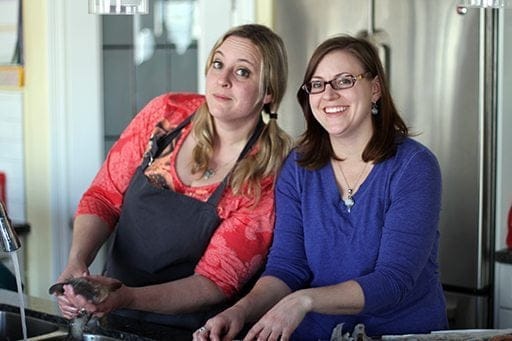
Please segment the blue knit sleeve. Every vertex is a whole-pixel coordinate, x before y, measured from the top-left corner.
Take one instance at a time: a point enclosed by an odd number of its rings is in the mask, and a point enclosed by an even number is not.
[[[423,147],[397,157],[394,174],[390,179],[389,186],[389,193],[378,256],[374,271],[355,279],[363,289],[365,300],[365,305],[363,313],[383,313],[404,302],[404,297],[408,301],[426,294],[432,290],[432,285],[438,285],[430,275],[437,274],[437,250],[439,234],[438,227],[441,199],[441,177],[440,168],[436,158],[429,150]],[[425,292],[411,292],[421,290]]]
[[[304,239],[302,222],[301,203],[301,189],[300,172],[305,171],[299,168],[296,163],[296,153],[292,151],[285,162],[278,177],[276,187],[276,219],[275,224],[274,237],[268,260],[263,275],[268,275],[277,277],[287,284],[291,290],[297,290],[305,286],[309,281],[311,275],[306,261],[306,257],[304,247]]]

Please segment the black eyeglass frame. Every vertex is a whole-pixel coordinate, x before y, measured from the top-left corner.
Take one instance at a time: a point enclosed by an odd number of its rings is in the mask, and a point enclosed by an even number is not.
[[[310,95],[315,94],[319,94],[324,92],[327,84],[330,84],[333,89],[336,90],[350,89],[350,88],[354,87],[357,81],[363,78],[366,78],[367,75],[371,74],[370,72],[366,72],[356,75],[351,74],[346,72],[343,72],[335,77],[334,79],[327,81],[317,80],[311,81],[302,85],[300,88]],[[316,87],[313,92],[312,82],[317,82],[322,85],[321,89]],[[350,83],[346,84],[338,81],[342,79],[345,80],[350,79]]]

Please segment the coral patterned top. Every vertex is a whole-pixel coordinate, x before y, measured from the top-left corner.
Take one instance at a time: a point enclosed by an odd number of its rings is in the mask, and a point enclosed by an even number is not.
[[[272,240],[274,221],[274,175],[261,180],[262,194],[258,204],[254,205],[253,199],[243,195],[234,195],[229,186],[225,190],[217,208],[221,223],[214,233],[206,250],[196,267],[195,272],[215,282],[228,297],[236,294],[264,263]],[[119,218],[124,194],[137,167],[141,164],[143,155],[147,148],[150,137],[156,132],[162,133],[171,130],[187,117],[195,112],[198,107],[204,103],[204,97],[198,94],[180,93],[169,93],[157,97],[148,103],[133,119],[109,152],[105,161],[92,183],[80,200],[76,215],[91,214],[98,216],[114,229]],[[216,188],[218,184],[194,187],[182,183],[175,169],[176,156],[181,147],[186,136],[190,133],[192,124],[184,127],[173,151],[153,164],[160,165],[150,171],[159,173],[159,178],[165,179],[166,185],[175,191],[205,202]]]

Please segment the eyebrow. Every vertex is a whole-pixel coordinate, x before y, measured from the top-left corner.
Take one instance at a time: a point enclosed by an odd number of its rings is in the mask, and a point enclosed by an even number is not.
[[[240,62],[244,62],[252,66],[252,67],[256,67],[256,64],[247,59],[243,58],[238,58],[237,61]],[[213,56],[215,57],[215,55],[219,54],[223,57],[225,57],[224,53],[220,50],[216,50]]]
[[[348,72],[342,72],[340,73],[335,75],[332,79],[334,79],[344,74],[348,74],[352,75],[352,73]],[[316,76],[314,75],[310,78],[312,79],[317,78],[324,79],[324,78],[320,76]]]

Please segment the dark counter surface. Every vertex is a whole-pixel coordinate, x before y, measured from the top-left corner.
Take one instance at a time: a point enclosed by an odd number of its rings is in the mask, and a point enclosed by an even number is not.
[[[24,235],[29,233],[31,228],[29,223],[13,223],[13,225],[12,225],[16,233],[20,236]]]
[[[94,319],[88,325],[86,332],[110,337],[122,340],[192,340],[191,332],[189,331],[127,318],[112,315],[108,315],[100,319]],[[68,320],[62,318],[56,302],[49,297],[45,299],[24,295],[25,312],[27,317],[29,316],[58,324],[67,329]],[[17,292],[0,289],[0,310],[19,313],[19,297]]]
[[[495,261],[497,262],[509,264],[512,264],[512,249],[504,249],[497,251],[495,254]]]

